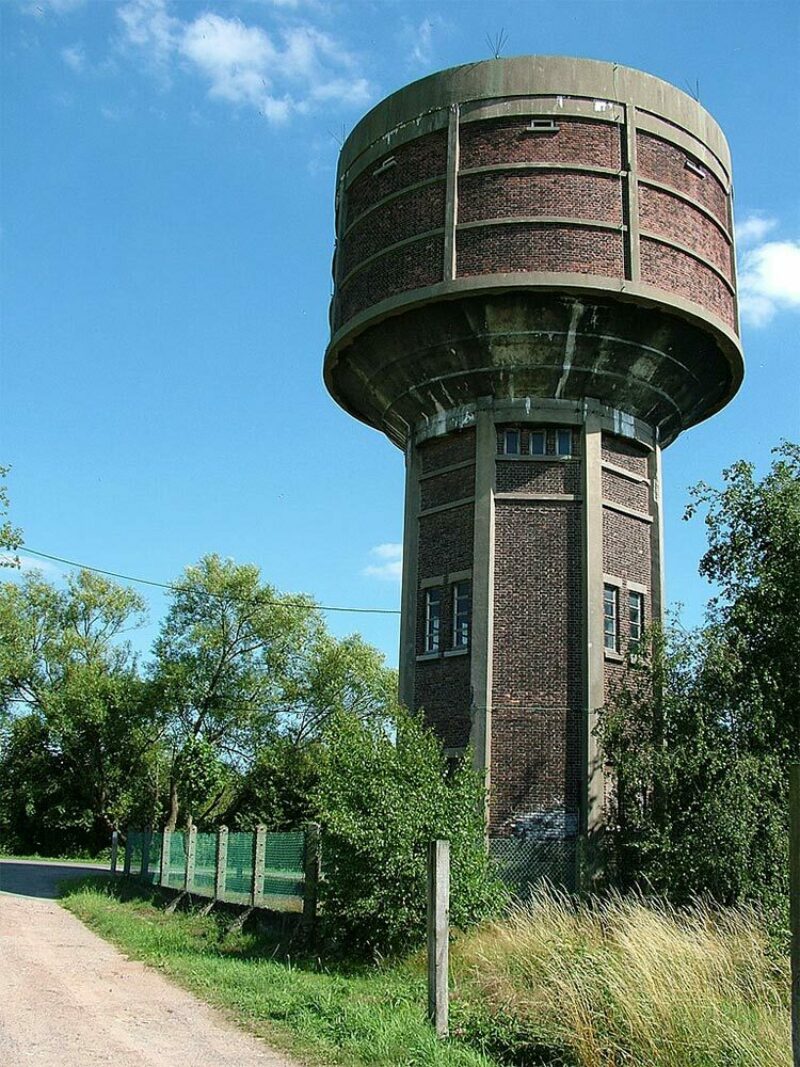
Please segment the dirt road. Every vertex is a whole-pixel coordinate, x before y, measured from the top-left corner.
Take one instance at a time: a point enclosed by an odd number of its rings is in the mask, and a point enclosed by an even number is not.
[[[87,868],[0,860],[0,1063],[5,1067],[88,1067],[111,1063],[123,1067],[298,1067],[293,1062],[270,1050],[257,1039],[234,1028],[220,1014],[138,962],[133,962],[94,934],[55,902],[57,882],[87,873]]]

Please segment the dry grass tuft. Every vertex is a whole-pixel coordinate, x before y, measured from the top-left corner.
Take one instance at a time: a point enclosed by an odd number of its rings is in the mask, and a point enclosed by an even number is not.
[[[767,937],[755,911],[718,909],[702,903],[681,911],[665,903],[616,896],[580,903],[545,887],[505,919],[486,924],[456,943],[453,953],[459,1011],[466,1030],[517,1063],[561,1063],[585,1067],[790,1067],[789,966],[770,958]]]

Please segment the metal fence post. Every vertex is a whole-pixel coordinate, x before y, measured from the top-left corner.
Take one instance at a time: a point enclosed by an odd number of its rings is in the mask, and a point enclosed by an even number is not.
[[[195,867],[197,830],[193,824],[189,829],[185,837],[186,847],[186,851],[184,875],[184,889],[188,894],[193,891]]]
[[[131,832],[129,828],[126,832],[125,853],[124,857],[123,872],[123,877],[129,877],[130,873],[132,856],[132,847]]]
[[[447,1037],[449,1030],[449,904],[450,882],[450,841],[438,840],[429,843],[428,852],[427,952],[428,966],[428,1017],[435,1027],[437,1037]]]
[[[149,869],[149,855],[152,836],[152,832],[148,830],[143,832],[142,837],[142,856],[140,870],[140,876],[142,880],[146,880]]]
[[[789,812],[790,894],[791,936],[791,994],[793,1059],[794,1067],[800,1067],[800,765],[792,765],[789,769]]]
[[[265,869],[266,849],[267,831],[266,826],[259,824],[255,828],[253,859],[253,872],[251,902],[253,907],[262,906]]]
[[[224,900],[226,873],[228,841],[228,828],[224,826],[220,826],[217,835],[217,846],[214,899],[220,900]]]
[[[161,886],[169,886],[169,874],[171,850],[172,830],[165,828],[162,835],[160,874],[159,882]]]
[[[110,872],[112,876],[116,875],[117,871],[118,843],[118,832],[115,828],[112,833],[111,844],[110,867]]]
[[[302,926],[307,935],[312,929],[316,918],[321,861],[320,836],[320,824],[313,822],[309,822],[304,825],[305,838],[304,847],[304,889]]]

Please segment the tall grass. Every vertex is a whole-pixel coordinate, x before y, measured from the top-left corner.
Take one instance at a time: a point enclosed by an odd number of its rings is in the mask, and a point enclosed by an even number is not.
[[[544,888],[504,919],[489,923],[460,939],[453,949],[457,1021],[468,1037],[481,1042],[486,1050],[518,1064],[561,1064],[577,1067],[784,1067],[790,1064],[789,983],[788,965],[770,957],[766,935],[757,913],[746,910],[719,910],[701,903],[686,911],[643,899],[614,897],[580,904]]]

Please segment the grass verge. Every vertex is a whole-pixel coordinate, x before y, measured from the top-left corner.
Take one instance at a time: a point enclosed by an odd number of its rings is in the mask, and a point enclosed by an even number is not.
[[[65,886],[62,903],[85,924],[135,958],[152,965],[282,1051],[293,1053],[306,1062],[373,1067],[494,1067],[495,1061],[458,1041],[438,1042],[424,1016],[425,979],[413,963],[392,967],[325,967],[317,960],[288,959],[273,936],[245,931],[226,935],[223,917],[188,911],[165,915],[157,894],[107,881],[93,879]]]

